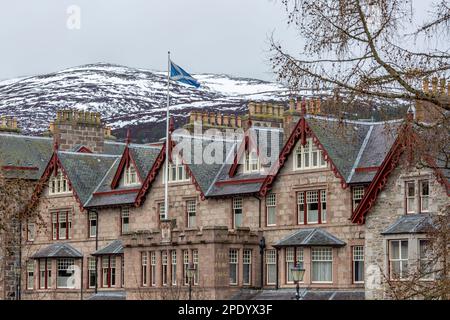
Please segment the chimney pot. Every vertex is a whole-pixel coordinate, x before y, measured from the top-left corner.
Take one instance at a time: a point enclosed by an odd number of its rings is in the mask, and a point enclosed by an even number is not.
[[[437,94],[437,93],[438,87],[437,89],[438,83],[438,79],[437,77],[433,77],[432,80],[432,92],[433,94]]]

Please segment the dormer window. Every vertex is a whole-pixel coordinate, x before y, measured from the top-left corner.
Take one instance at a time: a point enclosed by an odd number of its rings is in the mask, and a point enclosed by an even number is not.
[[[130,164],[128,168],[125,169],[125,174],[124,185],[127,186],[139,184],[137,174],[135,167],[131,164]]]
[[[187,171],[184,165],[179,157],[173,157],[173,161],[169,164],[169,180],[168,178],[169,183],[174,182],[178,182],[189,181],[189,176]]]
[[[260,163],[259,158],[257,152],[253,151],[251,152],[246,152],[244,158],[244,172],[247,173],[259,172],[260,170]]]
[[[327,164],[326,163],[321,150],[320,151],[314,143],[313,144],[312,138],[308,138],[305,146],[299,144],[295,151],[294,170],[304,170],[320,168],[325,168]]]
[[[49,194],[52,195],[63,194],[67,194],[71,192],[71,189],[69,185],[68,181],[60,170],[56,176],[52,176],[49,181]]]

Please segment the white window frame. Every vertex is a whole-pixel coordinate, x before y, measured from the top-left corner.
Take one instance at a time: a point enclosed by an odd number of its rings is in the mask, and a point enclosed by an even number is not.
[[[172,250],[171,253],[171,283],[174,287],[177,283],[177,252],[176,250]]]
[[[147,270],[148,264],[148,253],[146,252],[141,252],[141,285],[143,286],[147,286],[148,284]]]
[[[121,207],[121,232],[122,234],[126,233],[130,231],[130,208],[128,207]],[[126,223],[125,221],[126,219]]]
[[[75,287],[75,281],[70,282],[69,284],[70,278],[75,276],[75,263],[74,259],[68,258],[59,258],[61,259],[57,259],[57,288],[72,289],[76,288]],[[64,272],[64,271],[68,274],[72,274],[68,277],[64,277],[60,276],[60,272]],[[60,284],[60,279],[63,278],[67,278],[65,286]]]
[[[326,168],[327,164],[324,158],[323,153],[313,142],[312,138],[307,138],[307,142],[305,146],[302,145],[300,141],[299,141],[294,153],[293,170],[296,171],[310,170],[313,169]],[[313,165],[314,157],[316,157],[316,165]],[[300,163],[298,162],[300,157]]]
[[[95,257],[89,257],[88,260],[88,287],[91,288],[95,288],[95,284],[97,283],[97,262]],[[93,285],[91,285],[91,279],[93,278],[95,280]]]
[[[295,263],[295,248],[293,247],[289,247],[285,248],[285,265],[286,283],[289,284],[295,283],[294,282],[291,269],[294,267]]]
[[[266,198],[266,225],[269,226],[276,226],[276,207],[277,203],[276,194],[274,193],[269,193]],[[272,223],[271,223],[269,218],[271,215],[273,219]]]
[[[29,260],[27,263],[27,289],[29,290],[33,290],[35,285],[35,265],[35,260]]]
[[[190,228],[196,227],[197,225],[196,209],[197,205],[196,200],[187,200],[186,203],[187,224],[187,227]]]
[[[362,245],[354,245],[356,246],[352,246],[352,257],[353,273],[352,277],[353,279],[353,283],[357,284],[364,283],[364,262],[365,264],[364,257],[364,246]],[[363,279],[358,281],[356,281],[356,266],[357,262],[362,262],[363,274]]]
[[[185,182],[190,181],[190,179],[188,171],[187,171],[185,166],[179,156],[173,156],[172,158],[172,162],[169,163],[168,168],[168,182],[170,183]]]
[[[238,285],[239,279],[239,255],[238,249],[229,249],[229,284],[232,285]],[[235,278],[232,278],[232,273],[231,271],[233,267],[234,271]]]
[[[30,242],[35,240],[36,230],[36,226],[34,222],[29,222],[28,220],[27,225],[27,241],[31,241]]]
[[[155,251],[151,251],[150,254],[150,286],[156,286],[156,253]]]
[[[312,247],[311,250],[311,282],[314,283],[333,283],[333,268],[334,270],[333,261],[333,248],[331,247]],[[318,280],[314,280],[314,268],[316,263],[331,263],[331,280],[323,281]]]
[[[137,171],[135,167],[131,162],[128,167],[129,168],[125,168],[124,175],[124,186],[132,186],[139,185],[140,183],[138,177]]]
[[[164,219],[166,219],[165,204],[165,202],[161,202],[157,203],[159,218],[160,221]]]
[[[64,175],[62,171],[63,170],[58,170],[58,172],[56,176],[51,176],[49,180],[49,195],[61,195],[68,194],[72,193],[68,180]]]
[[[244,164],[243,168],[244,168],[243,172],[246,173],[251,173],[260,172],[261,168],[260,160],[256,151],[246,151],[244,154]]]
[[[416,213],[417,211],[417,204],[416,199],[417,195],[416,186],[416,182],[414,181],[405,181],[405,187],[406,207],[406,213]],[[414,188],[414,194],[412,195],[409,194],[409,187],[411,184]],[[409,203],[412,202],[411,204]]]
[[[277,254],[276,253],[276,249],[267,249],[266,252],[265,256],[266,272],[266,284],[269,285],[275,285],[277,276],[276,269],[276,258]],[[270,280],[270,271],[272,271],[272,268],[275,268],[274,275],[275,273],[275,279],[273,279],[273,283],[271,278]]]
[[[235,229],[238,227],[242,227],[243,223],[243,198],[241,197],[233,197],[232,201],[233,215],[233,229]],[[238,219],[236,219],[236,215],[237,216],[240,215],[240,221],[239,225],[236,223]]]
[[[419,184],[420,200],[420,208],[421,212],[429,212],[430,200],[430,184],[429,180],[419,180]],[[424,194],[424,188],[423,186],[425,182],[427,185],[427,190],[428,194]],[[426,200],[427,205],[425,209],[424,204],[424,199],[426,199]]]
[[[197,249],[193,249],[192,252],[192,259],[195,270],[193,279],[193,283],[194,285],[198,285],[199,283],[199,253]]]
[[[91,238],[95,238],[97,235],[98,217],[96,212],[94,212],[90,211],[89,214],[89,237]],[[93,221],[95,221],[95,226],[93,226]]]
[[[189,285],[189,283],[187,275],[187,271],[189,267],[189,250],[186,249],[182,251],[183,257],[183,284],[185,285]]]
[[[252,284],[252,250],[250,249],[244,249],[243,252],[243,285],[247,285],[247,286]],[[244,281],[247,277],[248,281]],[[245,266],[247,266],[247,272],[245,267]]]
[[[364,195],[364,186],[356,186],[352,187],[352,205],[353,211],[355,211],[362,199]]]
[[[409,241],[406,239],[393,239],[388,241],[389,251],[389,276],[391,280],[404,280],[408,278],[409,260]],[[399,277],[393,277],[394,274],[392,264],[394,262],[398,262],[399,264],[400,273]],[[392,245],[393,243],[397,243],[399,247],[398,250],[399,254],[399,258],[393,258],[392,255],[393,250],[392,249]],[[406,250],[407,252],[407,257],[403,258],[402,246],[402,242],[406,242],[407,246]],[[406,275],[404,275],[403,264],[406,260],[407,267],[406,265]]]
[[[167,250],[163,250],[162,252],[161,250],[161,281],[163,286],[167,286],[168,284],[168,252]]]

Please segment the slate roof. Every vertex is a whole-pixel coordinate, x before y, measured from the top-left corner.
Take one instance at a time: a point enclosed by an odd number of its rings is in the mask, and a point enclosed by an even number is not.
[[[136,163],[137,169],[141,178],[145,180],[145,178],[152,167],[162,148],[157,147],[153,147],[141,145],[129,144],[130,153],[132,157]]]
[[[38,180],[42,175],[51,157],[53,150],[53,142],[51,138],[41,137],[33,137],[11,134],[6,134],[0,133],[0,167],[6,166],[25,167],[36,167],[38,170],[10,170],[4,171],[6,176],[10,178],[16,178],[20,177],[25,179]]]
[[[273,246],[275,247],[298,246],[343,246],[347,244],[322,228],[307,228],[305,229],[301,229],[294,232],[286,237],[282,239]]]
[[[46,258],[81,258],[83,257],[82,253],[77,250],[67,243],[54,243],[40,250],[32,256],[33,259]]]
[[[403,234],[407,234],[424,233],[429,232],[432,227],[433,223],[430,214],[408,214],[404,215],[398,219],[391,225],[381,233],[382,235]]]
[[[103,248],[93,253],[92,255],[96,256],[99,255],[114,255],[123,254],[123,245],[121,240],[115,240]]]
[[[102,180],[115,161],[116,161],[119,156],[98,154],[69,152],[59,151],[58,153],[58,157],[71,183],[73,188],[79,197],[83,205],[87,202],[97,186]]]

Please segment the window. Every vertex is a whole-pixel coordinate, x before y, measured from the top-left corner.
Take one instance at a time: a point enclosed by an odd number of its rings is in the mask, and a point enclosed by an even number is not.
[[[252,271],[252,250],[248,249],[244,249],[243,252],[243,285],[251,285]]]
[[[49,195],[67,194],[71,192],[71,189],[69,185],[68,181],[64,176],[61,170],[59,170],[56,176],[52,176],[49,180]]]
[[[103,256],[102,259],[102,286],[105,287],[114,287],[116,283],[116,257],[114,256]]]
[[[71,238],[72,218],[72,214],[68,211],[60,211],[58,212],[53,212],[52,215],[52,228],[53,240],[58,240],[69,239]]]
[[[153,250],[151,253],[150,251],[150,268],[151,266],[150,272],[151,282],[151,286],[156,286],[156,254]]]
[[[88,259],[88,284],[89,288],[95,288],[97,281],[97,263],[96,258],[90,257]]]
[[[141,252],[141,282],[142,286],[147,286],[147,270],[148,260],[148,256],[147,252]]]
[[[165,204],[165,202],[160,202],[162,203],[158,203],[158,209],[159,215],[159,219],[162,220],[166,219]]]
[[[180,159],[179,157],[173,157],[173,161],[169,164],[169,180],[168,178],[169,183],[172,182],[176,182],[189,181],[189,176],[187,171],[184,165]]]
[[[416,212],[416,206],[415,208],[416,201],[415,186],[415,182],[413,181],[408,181],[410,182],[406,182],[406,209],[407,213],[412,213]]]
[[[242,222],[243,208],[242,210],[243,204],[243,199],[239,197],[235,197],[232,202],[233,206],[233,228],[241,227],[242,226]]]
[[[276,275],[277,277],[276,270],[276,250],[274,249],[268,249],[270,250],[266,250],[266,265],[267,275],[266,282],[269,286],[276,283]]]
[[[194,285],[198,285],[199,283],[199,259],[198,250],[194,249],[196,250],[192,250],[192,253],[193,265],[195,269],[193,280]]]
[[[326,213],[327,209],[326,204],[326,190],[315,190],[313,191],[303,191],[297,193],[297,204],[298,224],[309,224],[322,223],[326,222]]]
[[[353,282],[356,283],[363,283],[364,281],[364,247],[362,246],[353,246],[352,249],[353,271]]]
[[[189,280],[187,275],[187,271],[189,266],[189,254],[188,250],[183,250],[183,271],[184,285],[189,285]]]
[[[35,223],[33,222],[27,222],[27,241],[34,241],[35,237]]]
[[[33,260],[27,262],[27,289],[30,290],[34,289],[34,277],[35,265],[35,261]]]
[[[133,164],[130,164],[128,168],[125,169],[125,174],[124,185],[126,186],[135,185],[139,184],[137,173],[135,168]]]
[[[125,233],[127,233],[129,230],[130,215],[129,208],[127,207],[122,207],[121,210],[121,230],[122,234]]]
[[[422,279],[425,280],[432,280],[434,277],[433,268],[432,249],[431,242],[428,240],[421,240],[423,239],[419,240],[419,271]]]
[[[121,287],[124,287],[125,278],[124,273],[125,275],[125,262],[123,254],[120,259],[121,261]]]
[[[96,237],[97,233],[97,213],[95,212],[89,212],[89,237]]]
[[[229,252],[229,284],[233,285],[237,285],[238,283],[238,250],[236,249],[230,249]]]
[[[356,186],[352,188],[352,201],[353,199],[352,207],[353,211],[355,211],[362,199],[364,195],[364,187],[362,186]]]
[[[52,267],[51,260],[44,259],[40,259],[42,260],[39,260],[39,272],[40,270],[39,287],[41,289],[47,289],[51,287],[51,271]]]
[[[187,227],[190,228],[195,227],[196,225],[196,201],[194,200],[190,200],[186,202],[187,212]]]
[[[286,282],[289,283],[293,283],[294,281],[291,268],[292,269],[294,266],[295,262],[294,252],[295,252],[293,247],[292,247],[285,249],[286,270]]]
[[[389,261],[390,279],[406,279],[408,272],[408,240],[389,240],[390,247],[389,254]]]
[[[419,182],[420,184],[420,200],[421,206],[420,204],[421,212],[428,212],[429,210],[429,182],[428,180],[424,180]]]
[[[314,143],[313,144],[312,138],[308,138],[305,146],[302,146],[299,142],[299,146],[296,148],[294,162],[294,170],[304,170],[318,168],[322,168],[326,167],[326,163],[321,150],[320,151]]]
[[[171,280],[172,285],[176,285],[177,283],[177,267],[176,269],[177,261],[177,255],[176,250],[172,250],[171,253],[171,274],[172,282]]]
[[[163,251],[161,252],[162,270],[162,285],[165,286],[168,284],[168,276],[167,278],[168,270],[168,253],[167,251]]]
[[[254,151],[250,152],[246,151],[248,152],[245,152],[244,167],[244,172],[246,173],[259,172],[260,170],[260,163],[259,158],[257,152]]]
[[[75,282],[74,275],[75,271],[74,266],[74,259],[58,259],[57,262],[58,271],[57,278],[57,288],[75,288]]]
[[[312,282],[332,282],[332,248],[312,248]]]
[[[276,225],[276,194],[271,193],[270,195],[269,193],[266,199],[267,223],[267,226],[272,226]]]

